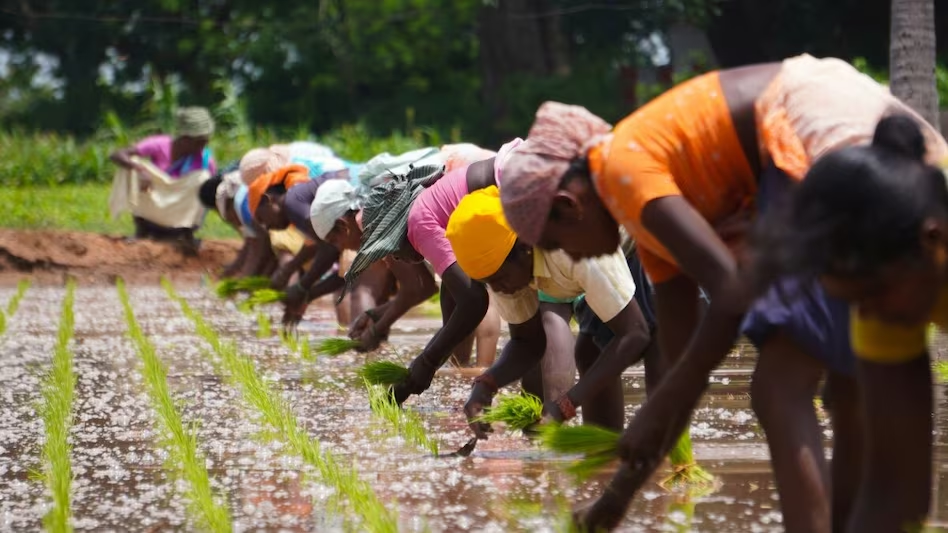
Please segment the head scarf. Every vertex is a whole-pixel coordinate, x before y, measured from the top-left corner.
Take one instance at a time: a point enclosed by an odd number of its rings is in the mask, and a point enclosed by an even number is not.
[[[214,122],[208,110],[202,107],[182,107],[177,110],[175,114],[175,132],[177,136],[198,137],[209,137],[214,131]]]
[[[240,161],[239,167],[243,183],[249,186],[260,176],[271,173],[289,164],[289,159],[283,157],[280,153],[264,148],[254,148],[247,152]]]
[[[442,146],[440,150],[445,159],[445,172],[448,173],[458,168],[465,167],[477,162],[489,159],[496,156],[496,152],[482,148],[474,144],[468,143],[462,143],[458,144],[451,144]]]
[[[243,184],[240,175],[240,171],[232,171],[223,175],[221,183],[218,185],[215,196],[215,205],[221,217],[226,217],[226,208],[229,202],[235,198],[237,192]]]
[[[498,188],[493,186],[465,195],[451,216],[446,231],[446,236],[452,247],[459,266],[473,279],[482,280],[496,273],[503,264],[517,240],[517,236],[507,223],[505,218]]]
[[[343,291],[342,297],[362,272],[377,261],[397,251],[407,234],[408,215],[413,202],[425,189],[437,181],[444,173],[444,165],[426,165],[411,169],[407,174],[396,176],[389,181],[372,189],[363,203],[363,235],[359,251],[345,277],[346,285]]]
[[[406,152],[396,156],[387,152],[379,154],[373,157],[362,166],[357,176],[359,181],[365,185],[371,187],[382,184],[394,176],[406,174],[414,167],[419,167],[429,165],[444,165],[444,157],[438,148],[429,147]]]
[[[339,179],[326,181],[318,188],[315,199],[311,205],[310,220],[315,232],[320,239],[324,240],[328,234],[333,228],[337,220],[344,216],[347,212],[361,209],[366,196],[359,187],[359,190],[347,181]]]
[[[282,168],[274,172],[260,176],[249,186],[248,195],[249,206],[252,214],[255,215],[263,197],[270,188],[282,185],[287,190],[296,185],[308,182],[310,179],[306,168],[299,165],[291,165]]]
[[[545,102],[539,109],[526,141],[510,154],[502,167],[503,179],[501,197],[507,221],[522,240],[530,244],[537,244],[548,217],[554,196],[572,161],[585,157],[587,150],[603,139],[612,130],[610,125],[584,108],[553,102]]]

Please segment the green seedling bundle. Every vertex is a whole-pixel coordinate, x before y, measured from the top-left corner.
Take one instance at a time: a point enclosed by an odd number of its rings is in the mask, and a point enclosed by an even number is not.
[[[543,406],[542,401],[535,395],[525,393],[521,394],[508,394],[497,396],[493,406],[486,409],[484,414],[477,421],[491,424],[496,423],[502,423],[513,430],[522,430],[540,421]]]

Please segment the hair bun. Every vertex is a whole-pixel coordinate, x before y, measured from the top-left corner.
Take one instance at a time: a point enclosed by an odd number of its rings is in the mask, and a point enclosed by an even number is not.
[[[924,159],[926,150],[924,137],[920,127],[915,119],[908,115],[900,114],[888,116],[880,120],[875,129],[872,143],[873,147],[882,148],[919,161]]]

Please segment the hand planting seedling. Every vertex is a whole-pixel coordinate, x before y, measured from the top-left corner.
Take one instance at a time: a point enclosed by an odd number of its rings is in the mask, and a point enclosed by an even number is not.
[[[360,378],[373,385],[394,385],[406,381],[410,374],[407,368],[399,364],[388,361],[381,361],[366,364],[359,369],[357,373]]]
[[[223,279],[216,286],[215,291],[218,297],[223,298],[229,298],[241,292],[251,292],[270,288],[270,278],[261,276],[255,276],[246,278],[234,279]]]
[[[714,477],[695,462],[692,447],[689,430],[686,430],[681,436],[669,454],[669,459],[674,472],[659,483],[663,488],[688,485],[693,486],[705,486],[714,484]]]
[[[338,337],[334,338],[325,338],[316,345],[316,351],[319,355],[336,356],[357,348],[361,346],[361,342],[357,340],[347,338]]]
[[[271,289],[260,289],[254,291],[249,297],[238,305],[238,309],[244,312],[249,312],[258,306],[282,301],[286,297],[284,292]]]
[[[524,430],[540,420],[543,406],[541,399],[531,394],[506,394],[498,397],[494,406],[486,409],[485,413],[476,419],[476,421],[490,424],[497,423],[503,423],[510,428],[516,430]]]

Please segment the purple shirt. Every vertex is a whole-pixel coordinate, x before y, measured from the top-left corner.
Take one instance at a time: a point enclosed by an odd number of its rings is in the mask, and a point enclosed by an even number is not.
[[[317,191],[320,185],[331,179],[348,179],[348,172],[328,172],[307,182],[296,185],[287,190],[284,202],[284,209],[291,224],[299,230],[311,241],[319,241],[310,219],[311,215],[311,206],[315,199]]]
[[[168,135],[156,135],[147,137],[135,145],[136,152],[141,156],[147,158],[156,166],[171,177],[178,177],[196,170],[207,169],[213,175],[216,171],[216,164],[206,147],[200,157],[190,155],[175,161],[171,160],[173,138]]]

